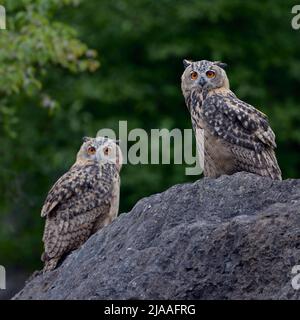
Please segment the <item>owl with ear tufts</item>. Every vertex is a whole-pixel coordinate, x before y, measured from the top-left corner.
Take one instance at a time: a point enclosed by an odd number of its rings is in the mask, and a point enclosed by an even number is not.
[[[121,150],[116,141],[105,137],[90,138],[86,137],[77,155],[76,161],[73,165],[54,185],[49,192],[42,209],[41,216],[46,219],[43,238],[44,246],[44,252],[42,256],[42,260],[44,264],[43,272],[51,271],[56,267],[58,263],[66,254],[82,245],[93,233],[107,225],[118,215],[119,200],[120,180],[119,174],[122,166],[122,157]]]
[[[266,115],[251,105],[241,100],[230,90],[228,77],[225,71],[226,64],[218,61],[213,62],[205,60],[195,61],[183,60],[185,69],[182,76],[181,86],[185,101],[191,116],[192,124],[196,137],[199,154],[201,152],[204,168],[204,176],[215,178],[223,174],[231,174],[241,171],[249,172],[274,179],[281,180],[281,171],[277,162],[274,150],[276,148],[275,135],[270,126]]]

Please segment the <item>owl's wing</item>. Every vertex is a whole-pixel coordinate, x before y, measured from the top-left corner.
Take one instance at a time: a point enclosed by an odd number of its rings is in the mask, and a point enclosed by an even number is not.
[[[47,217],[44,231],[43,240],[45,247],[45,251],[42,258],[45,263],[45,270],[49,270],[53,268],[62,255],[76,248],[88,239],[97,223],[105,219],[110,210],[112,193],[113,188],[110,175],[100,171],[99,165],[91,165],[89,166],[73,166],[68,173],[62,176],[52,188],[49,193],[42,211],[42,215]]]
[[[215,94],[205,100],[203,106],[203,117],[205,120],[208,129],[213,135],[218,136],[233,144],[260,152],[267,146],[271,148],[276,148],[275,135],[269,125],[267,116],[252,106],[240,100],[233,94],[225,96],[219,94]]]
[[[49,192],[47,196],[41,212],[41,216],[44,217],[54,214],[57,209],[61,206],[65,206],[72,198],[77,197],[83,194],[88,192],[90,190],[96,192],[99,188],[98,184],[101,178],[101,174],[98,166],[93,165],[85,166],[77,166],[75,165],[56,182],[53,186]],[[107,192],[101,192],[101,198],[109,195],[108,187],[104,185],[102,190]]]
[[[230,143],[230,148],[236,160],[236,166],[241,171],[248,171],[259,174],[263,176],[268,176],[274,179],[281,179],[281,171],[278,165],[274,150],[276,148],[275,135],[269,125],[267,116],[252,106],[240,100],[232,93],[226,96],[217,94],[207,98],[204,102],[202,112],[207,128],[211,134],[221,138]]]

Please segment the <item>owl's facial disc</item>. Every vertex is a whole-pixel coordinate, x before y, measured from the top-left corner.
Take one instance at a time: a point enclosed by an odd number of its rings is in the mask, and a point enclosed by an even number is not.
[[[85,138],[83,143],[77,155],[76,161],[78,164],[83,163],[90,162],[94,162],[98,164],[108,163],[115,164],[118,170],[120,171],[123,163],[123,158],[121,149],[118,144],[119,144],[119,140],[114,140],[107,137],[99,136],[95,138]]]
[[[222,88],[229,89],[229,82],[225,70],[224,71],[225,64],[218,62],[214,62],[206,60],[194,61],[184,60],[184,65],[185,69],[182,75],[181,80],[181,86],[182,92],[185,98],[188,99],[193,91],[193,90],[206,91],[210,91],[218,88]]]
[[[213,62],[205,60],[196,61],[195,62],[189,61],[188,62],[184,61],[185,71],[182,77],[183,81],[182,85],[183,91],[188,90],[195,88],[209,90],[220,87],[224,86],[228,87],[228,82],[227,77],[225,71],[221,68],[225,65],[218,62]]]
[[[196,82],[196,84],[200,86],[202,88],[208,87],[212,87],[213,83],[212,79],[216,78],[216,71],[212,69],[208,69],[207,71],[192,71],[191,74],[191,80]]]
[[[120,157],[120,148],[114,143],[106,143],[104,144],[99,146],[97,150],[96,156],[98,163],[107,163],[118,164]]]
[[[191,67],[190,76],[190,80],[192,84],[192,86],[199,86],[202,88],[208,87],[207,88],[213,87],[214,78],[216,78],[217,74],[216,70],[213,69],[213,66],[205,66],[205,68],[203,68],[203,66],[198,67],[200,66],[195,65],[193,69],[193,67]]]

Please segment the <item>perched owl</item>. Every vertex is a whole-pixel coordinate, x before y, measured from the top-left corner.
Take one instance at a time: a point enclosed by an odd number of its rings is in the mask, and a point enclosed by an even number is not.
[[[110,223],[118,215],[119,199],[120,179],[119,175],[122,164],[122,154],[117,142],[106,137],[88,138],[86,137],[77,155],[76,161],[67,173],[66,173],[57,181],[49,192],[42,209],[41,216],[46,218],[43,240],[45,249],[42,258],[44,265],[43,273],[54,269],[61,258],[84,243],[89,237],[99,229]]]
[[[236,172],[243,171],[251,172],[259,175],[281,180],[281,172],[277,162],[274,150],[276,147],[275,136],[269,125],[267,116],[252,106],[238,99],[234,93],[229,89],[229,82],[226,73],[224,69],[226,64],[219,62],[212,62],[204,60],[195,62],[184,60],[185,71],[182,76],[181,86],[185,101],[191,115],[192,123],[196,136],[197,143],[200,143],[200,148],[203,152],[204,160],[204,176],[211,177],[217,177],[223,174],[232,174]]]

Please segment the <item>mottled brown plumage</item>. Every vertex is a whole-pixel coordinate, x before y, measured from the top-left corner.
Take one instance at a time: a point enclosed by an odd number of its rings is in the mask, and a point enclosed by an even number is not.
[[[68,253],[83,244],[94,232],[108,224],[117,216],[119,201],[119,191],[120,181],[119,174],[122,164],[121,150],[113,140],[106,138],[98,137],[96,138],[86,138],[78,153],[75,164],[56,182],[49,192],[41,212],[41,216],[46,218],[45,228],[43,238],[45,250],[41,258],[45,264],[43,272],[46,272],[54,269],[61,258]]]
[[[245,171],[254,173],[274,179],[281,179],[281,172],[277,162],[274,150],[276,147],[275,136],[269,125],[267,116],[252,106],[237,98],[235,94],[229,89],[229,82],[222,63],[218,62],[212,62],[204,60],[195,62],[185,60],[184,64],[186,68],[182,76],[182,91],[188,108],[190,112],[193,126],[199,146],[199,150],[203,152],[204,164],[204,175],[210,177],[217,177],[223,174],[231,174],[241,171]]]

